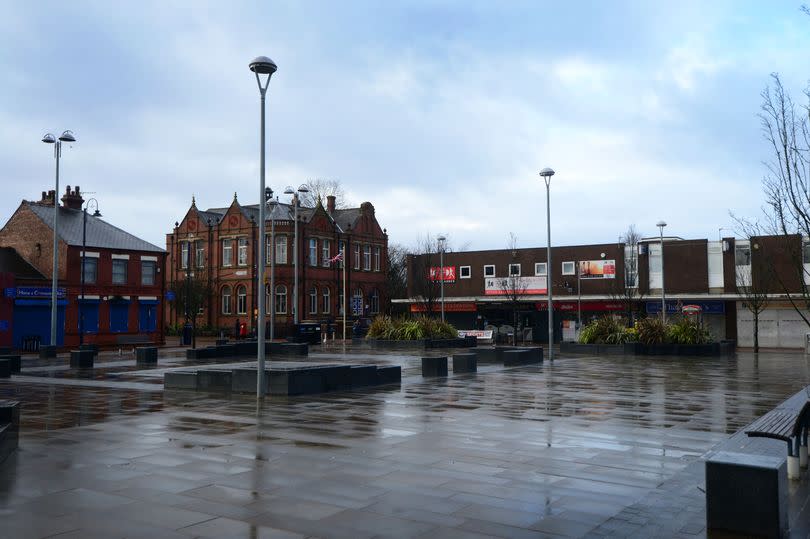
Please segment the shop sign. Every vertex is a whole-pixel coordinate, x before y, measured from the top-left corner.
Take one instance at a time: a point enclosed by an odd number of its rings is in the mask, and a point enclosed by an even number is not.
[[[688,300],[688,305],[700,307],[703,314],[725,314],[725,302],[717,300],[711,301],[698,301]],[[678,314],[682,312],[682,308],[685,303],[681,300],[666,300],[667,314]],[[649,314],[657,314],[661,312],[661,301],[646,301],[646,312]]]
[[[554,301],[554,309],[558,311],[567,312],[576,312],[580,306],[582,312],[590,312],[597,311],[601,312],[612,311],[623,311],[627,308],[623,303],[619,302],[595,301],[584,301],[580,304],[576,301]],[[538,311],[547,311],[547,302],[537,302],[535,305]]]
[[[446,266],[442,267],[429,267],[429,278],[431,281],[435,281],[454,282],[456,279],[456,270],[455,266]]]
[[[489,296],[500,295],[504,296],[513,294],[522,295],[543,295],[547,294],[547,280],[546,276],[522,276],[518,277],[489,277],[485,279],[485,288],[484,293]]]
[[[16,297],[19,298],[46,299],[50,299],[52,292],[52,288],[48,287],[16,287]],[[57,288],[57,298],[65,299],[65,288]]]
[[[580,279],[614,279],[616,274],[616,267],[615,260],[593,260],[589,261],[579,261],[579,275]]]
[[[480,340],[492,340],[493,336],[493,330],[458,330],[458,337],[463,338],[467,336],[474,336]]]
[[[476,304],[472,302],[445,302],[444,307],[445,312],[476,312]],[[410,312],[415,313],[426,312],[426,307],[424,303],[415,303],[410,306]],[[441,301],[435,301],[432,306],[432,312],[441,312]]]

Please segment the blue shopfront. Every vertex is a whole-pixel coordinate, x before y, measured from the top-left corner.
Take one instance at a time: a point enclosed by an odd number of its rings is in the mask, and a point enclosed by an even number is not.
[[[30,348],[34,343],[41,344],[50,344],[51,322],[51,287],[16,287],[6,289],[5,296],[14,298],[13,315],[13,346],[19,349]],[[65,327],[65,309],[67,305],[64,288],[57,288],[57,327],[56,344],[61,347],[64,343]]]

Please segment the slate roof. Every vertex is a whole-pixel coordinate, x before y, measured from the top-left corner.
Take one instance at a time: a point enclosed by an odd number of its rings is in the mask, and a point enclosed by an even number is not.
[[[346,209],[336,209],[333,214],[333,217],[342,231],[346,231],[349,227],[353,228],[361,213],[360,208],[350,208]]]
[[[86,233],[86,247],[165,253],[165,250],[120,229],[88,213]],[[66,208],[59,206],[59,237],[69,245],[82,247],[82,211]],[[25,201],[25,203],[46,225],[52,228],[54,207]]]
[[[6,272],[14,274],[16,279],[39,279],[44,280],[47,278],[18,254],[15,249],[10,247],[0,247],[0,272]]]
[[[361,214],[361,208],[350,208],[346,209],[336,209],[332,216],[342,233],[349,228],[354,226]],[[293,220],[294,210],[293,205],[279,202],[273,211],[276,220]],[[241,211],[246,218],[258,221],[258,204],[251,205],[240,205]],[[299,206],[298,213],[303,222],[309,222],[315,214],[316,208]],[[217,223],[222,219],[229,208],[210,208],[204,211],[200,211],[200,215],[210,215],[219,217]],[[266,221],[271,219],[269,211],[266,215]]]

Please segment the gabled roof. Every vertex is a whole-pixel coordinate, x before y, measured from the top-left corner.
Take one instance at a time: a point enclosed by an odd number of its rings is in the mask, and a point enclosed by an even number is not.
[[[332,216],[340,228],[344,232],[350,228],[354,228],[355,224],[361,215],[361,208],[348,208],[346,209],[339,209],[335,210]]]
[[[19,255],[15,249],[10,247],[0,247],[0,273],[4,272],[11,273],[18,279],[46,279],[46,277]]]
[[[164,253],[165,250],[120,229],[104,221],[100,218],[87,215],[86,239],[85,245],[89,247]],[[69,245],[82,247],[82,232],[83,224],[82,211],[66,208],[60,206],[58,233],[60,238]],[[54,207],[26,201],[24,204],[48,226],[53,228]]]

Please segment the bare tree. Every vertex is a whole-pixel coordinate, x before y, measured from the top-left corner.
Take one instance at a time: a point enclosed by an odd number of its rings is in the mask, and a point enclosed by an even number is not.
[[[502,293],[506,298],[509,304],[513,319],[513,345],[517,345],[517,336],[519,329],[519,322],[518,317],[521,299],[526,293],[527,285],[525,281],[522,277],[521,253],[517,246],[517,237],[514,233],[510,232],[508,237],[507,248],[511,256],[511,261],[507,269],[507,276],[498,279],[498,283]]]
[[[201,312],[208,304],[208,300],[212,294],[212,288],[208,280],[187,271],[185,279],[170,283],[169,288],[175,295],[175,308],[177,313],[183,313],[187,324],[190,323],[192,327],[192,348],[196,348],[197,321]]]
[[[301,205],[305,207],[316,207],[319,200],[325,207],[328,196],[335,196],[335,205],[336,209],[347,208],[347,203],[344,189],[340,180],[316,178],[305,182],[310,192],[301,194]]]
[[[619,238],[620,247],[624,245],[624,253],[619,252],[624,255],[624,275],[619,279],[614,279],[611,288],[610,294],[613,300],[622,303],[628,327],[633,327],[637,312],[640,308],[640,303],[643,298],[643,294],[638,285],[638,247],[642,234],[637,231],[634,224],[631,224],[625,232]]]
[[[387,251],[387,268],[386,281],[389,298],[394,299],[402,299],[407,297],[407,252],[404,246],[397,244],[389,243]],[[394,315],[395,304],[389,301],[389,314]]]
[[[408,280],[413,298],[419,301],[424,311],[428,316],[432,316],[436,305],[440,298],[441,282],[443,276],[440,269],[439,243],[435,235],[428,234],[418,239],[416,247],[408,257]],[[446,240],[444,249],[447,253],[450,249]]]
[[[740,255],[747,258],[743,260],[735,260],[735,285],[737,293],[743,306],[751,312],[753,317],[753,331],[754,353],[759,351],[758,327],[760,314],[767,308],[769,301],[768,289],[773,277],[767,254],[761,251],[763,247],[758,243],[756,236],[748,236],[749,246],[746,252],[735,253],[735,258]],[[751,247],[760,251],[759,255],[753,260],[751,256]]]

